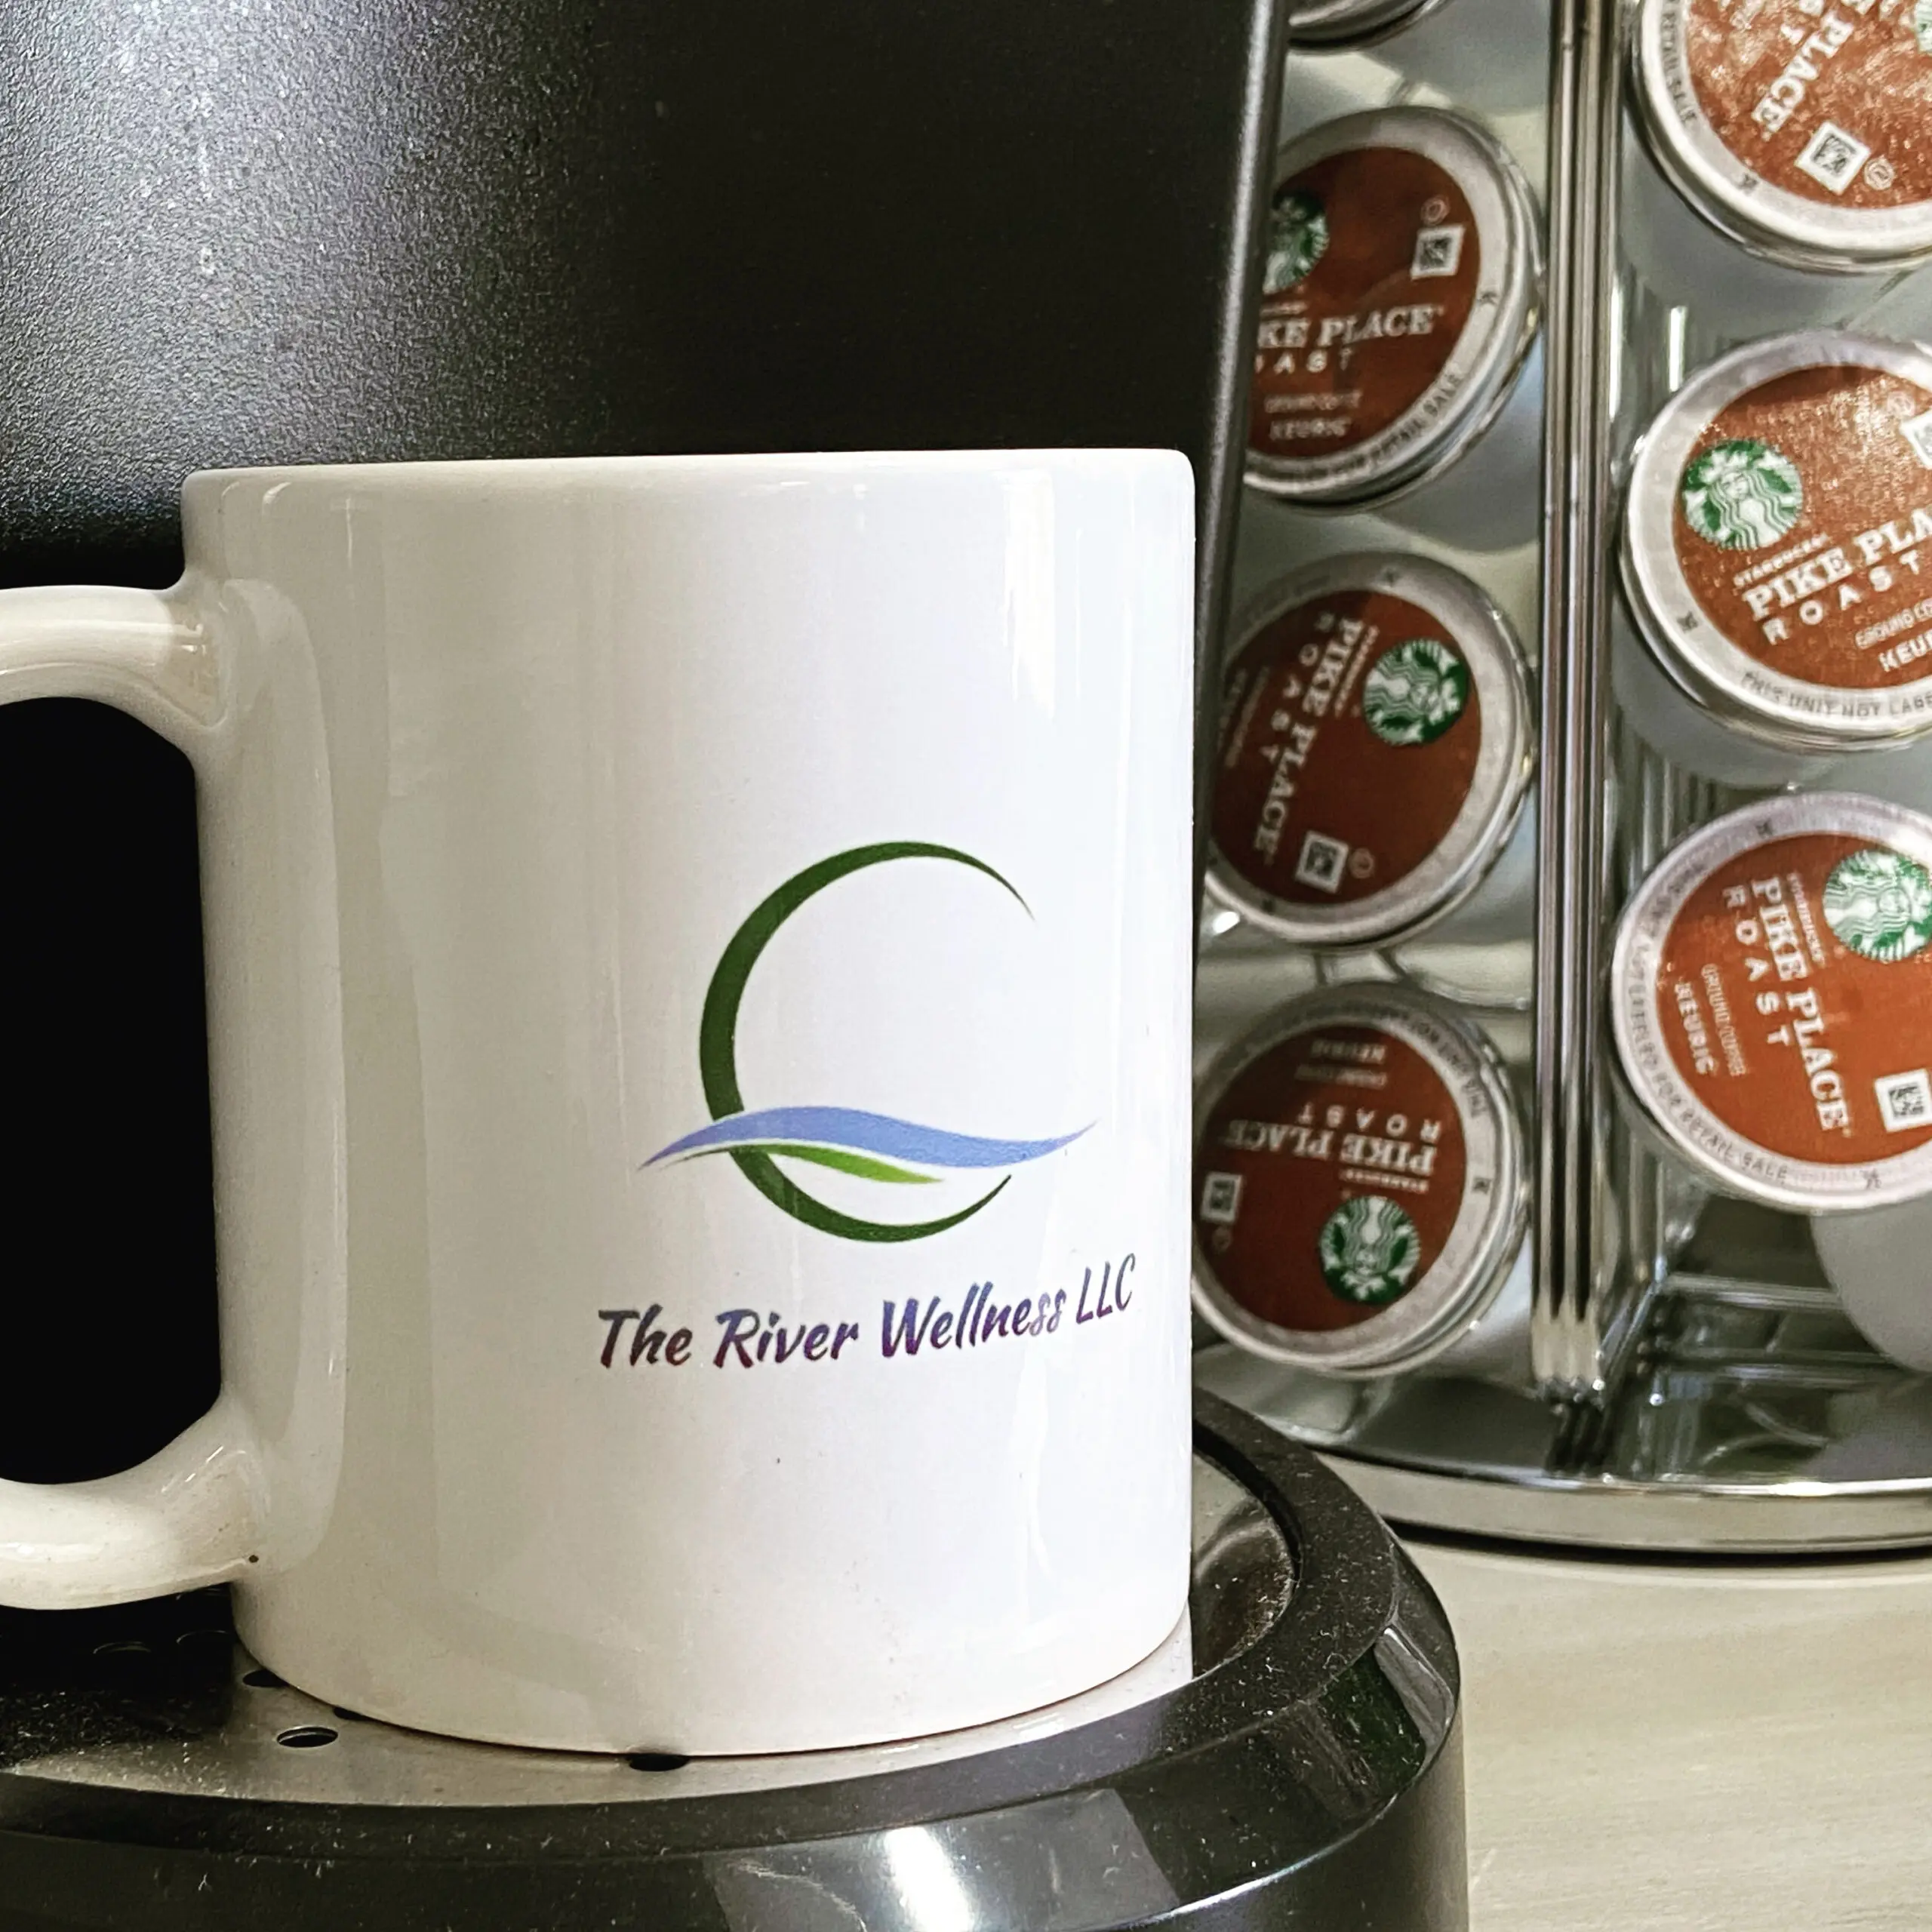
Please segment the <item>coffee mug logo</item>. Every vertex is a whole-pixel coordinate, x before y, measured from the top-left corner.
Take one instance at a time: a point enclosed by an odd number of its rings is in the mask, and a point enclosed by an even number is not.
[[[1727,549],[1755,549],[1783,539],[1795,526],[1803,512],[1805,492],[1798,469],[1780,451],[1757,438],[1738,438],[1718,444],[1691,460],[1683,474],[1681,494],[1683,512],[1692,529],[1707,541]]]
[[[1407,1290],[1420,1258],[1420,1237],[1412,1219],[1399,1205],[1383,1196],[1364,1194],[1346,1201],[1327,1219],[1318,1236],[1318,1258],[1324,1280],[1332,1294],[1358,1304],[1381,1306],[1399,1299]]]
[[[932,1185],[942,1171],[1008,1170],[1043,1158],[1078,1140],[1089,1128],[1044,1140],[1000,1140],[966,1134],[875,1112],[831,1105],[795,1105],[748,1110],[737,1078],[737,1026],[751,971],[776,934],[809,900],[838,881],[866,868],[903,859],[934,859],[961,865],[995,881],[1031,916],[1021,894],[993,867],[961,851],[936,844],[898,841],[854,848],[808,866],[779,887],[752,911],[728,943],[710,980],[700,1020],[699,1065],[711,1123],[669,1144],[644,1164],[648,1168],[723,1152],[771,1203],[803,1224],[843,1239],[903,1243],[938,1234],[976,1215],[1002,1192],[1012,1178],[1010,1171],[977,1201],[946,1217],[912,1223],[870,1220],[844,1212],[808,1192],[777,1164],[780,1159],[816,1165],[884,1187]]]
[[[1850,854],[1833,867],[1823,888],[1823,908],[1827,924],[1843,945],[1861,956],[1881,963],[1896,963],[1918,954],[1932,942],[1932,874],[1916,862],[1886,848],[1872,848]]]

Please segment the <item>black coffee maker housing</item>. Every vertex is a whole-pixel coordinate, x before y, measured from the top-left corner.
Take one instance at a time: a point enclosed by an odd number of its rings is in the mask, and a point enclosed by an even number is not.
[[[170,582],[180,568],[175,494],[192,469],[263,463],[747,450],[1092,445],[1179,447],[1195,463],[1200,507],[1200,636],[1211,638],[1230,537],[1257,236],[1283,47],[1277,0],[798,1],[753,8],[725,0],[319,0],[303,8],[13,0],[0,13],[0,582]],[[9,1325],[0,1475],[49,1480],[104,1473],[152,1452],[211,1401],[218,1383],[192,782],[179,755],[102,706],[48,700],[0,709],[0,1000],[10,1015],[5,1082],[14,1154],[0,1170],[0,1305]]]

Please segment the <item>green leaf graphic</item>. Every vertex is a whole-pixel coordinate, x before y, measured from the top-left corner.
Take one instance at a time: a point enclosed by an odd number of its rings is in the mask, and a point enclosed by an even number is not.
[[[806,1161],[863,1179],[896,1184],[936,1185],[938,1177],[918,1173],[870,1155],[848,1150],[775,1142],[756,1144],[744,1150]]]

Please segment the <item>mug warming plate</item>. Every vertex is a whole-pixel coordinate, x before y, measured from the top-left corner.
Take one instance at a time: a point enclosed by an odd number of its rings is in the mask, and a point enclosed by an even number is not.
[[[1062,1706],[974,1731],[866,1750],[728,1761],[524,1752],[405,1733],[316,1703],[258,1669],[235,1643],[220,1592],[64,1615],[0,1611],[0,1932],[281,1927],[282,1932],[524,1931],[555,1926],[865,1932],[1100,1932],[1126,1925],[1389,1927],[1444,1932],[1467,1926],[1457,1663],[1441,1608],[1380,1523],[1311,1456],[1210,1396],[1198,1404],[1190,1626],[1134,1673]]]

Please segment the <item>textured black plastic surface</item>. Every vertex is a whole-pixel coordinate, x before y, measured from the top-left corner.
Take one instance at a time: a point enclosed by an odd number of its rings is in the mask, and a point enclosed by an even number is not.
[[[943,1923],[1013,1932],[1106,1932],[1124,1926],[1319,1929],[1319,1932],[1465,1932],[1467,1906],[1457,1659],[1441,1607],[1381,1523],[1310,1454],[1221,1402],[1201,1398],[1198,1447],[1271,1509],[1294,1549],[1296,1586],[1284,1610],[1251,1645],[1186,1686],[1112,1719],[983,1756],[857,1780],[712,1798],[523,1807],[245,1802],[101,1788],[34,1774],[33,1758],[138,1730],[181,1737],[220,1721],[229,1687],[224,1643],[192,1636],[209,1621],[205,1598],[102,1613],[85,1645],[58,1619],[23,1638],[18,1612],[0,1620],[0,1932],[112,1927],[114,1932],[568,1932],[595,1925],[622,1932],[918,1932],[937,1923],[906,1890],[905,1835],[921,1827],[919,1870],[940,1868]],[[122,1643],[141,1640],[161,1664],[145,1667],[94,1652],[109,1623]]]
[[[10,272],[1,279],[0,514],[14,582],[95,573],[160,583],[175,573],[174,490],[192,467],[263,462],[678,451],[1139,442],[1181,448],[1211,472],[1225,456],[1229,368],[1247,364],[1240,325],[1251,176],[1272,65],[1264,0],[997,0],[965,8],[934,0],[318,0],[299,8],[12,0],[0,13],[0,229]]]
[[[733,0],[314,0],[296,8],[221,0],[8,0],[0,14],[0,581],[170,581],[179,567],[175,491],[192,468],[257,462],[749,449],[1090,444],[1179,447],[1201,482],[1203,629],[1226,554],[1248,360],[1248,292],[1281,51],[1275,0],[797,0],[754,6]],[[168,861],[152,888],[170,909],[122,940],[115,966],[187,1072],[98,1069],[91,1155],[58,1184],[0,1174],[0,1309],[35,1368],[0,1450],[0,1472],[27,1472],[17,1444],[36,1443],[36,1472],[87,1473],[158,1446],[205,1397],[206,1240],[131,1216],[116,1181],[138,1159],[152,1192],[205,1195],[194,1057],[200,1001],[177,991],[192,871]],[[43,842],[48,883],[0,877],[0,919],[44,983],[31,1039],[9,1044],[8,1111],[30,1122],[68,1083],[94,1004],[58,994],[95,946],[75,902],[108,893],[131,847],[42,809],[8,829]],[[91,783],[121,755],[109,724],[68,734],[60,755]],[[178,778],[133,785],[125,809],[183,823]],[[132,1112],[180,1122],[131,1148],[119,1128]],[[117,1221],[112,1240],[71,1247],[66,1231],[90,1217]],[[139,1303],[171,1312],[161,1346],[133,1316]],[[122,1389],[113,1418],[88,1390]]]

